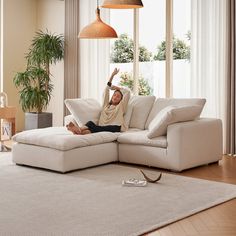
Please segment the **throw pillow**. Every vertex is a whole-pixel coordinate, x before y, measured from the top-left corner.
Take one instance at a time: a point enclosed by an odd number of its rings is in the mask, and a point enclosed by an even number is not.
[[[203,110],[203,108],[206,102],[206,99],[204,98],[157,98],[154,104],[153,105],[152,110],[151,110],[146,123],[145,125],[145,129],[148,129],[150,123],[159,112],[163,109],[168,106],[174,106],[178,107],[187,106],[201,106]]]
[[[197,106],[184,106],[180,107],[172,106],[168,106],[161,110],[157,115],[151,122],[148,127],[149,131],[147,134],[147,138],[152,138],[164,135],[166,135],[168,125],[179,122],[189,121],[194,120],[200,116],[202,110],[201,106],[195,105]]]
[[[83,126],[85,124],[89,121],[93,121],[96,124],[98,124],[99,116],[100,118],[100,113],[102,108],[98,101],[94,99],[90,98],[86,99],[82,99],[78,98],[79,99],[67,99],[65,100],[65,104],[66,106],[73,116],[75,120],[79,126]]]

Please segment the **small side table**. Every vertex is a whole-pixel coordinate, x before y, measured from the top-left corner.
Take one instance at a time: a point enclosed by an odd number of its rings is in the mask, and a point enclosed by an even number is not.
[[[16,107],[11,106],[7,106],[5,107],[0,107],[0,122],[1,126],[0,139],[1,144],[0,147],[0,152],[7,151],[8,151],[12,150],[5,145],[4,144],[4,140],[2,140],[2,134],[4,133],[2,125],[2,122],[3,118],[7,122],[11,123],[11,133],[9,137],[9,139],[14,135],[16,131],[15,128],[15,121],[16,111]]]

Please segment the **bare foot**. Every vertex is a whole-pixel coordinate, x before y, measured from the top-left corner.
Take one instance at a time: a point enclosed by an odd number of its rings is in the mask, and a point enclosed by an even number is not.
[[[88,129],[83,129],[85,130],[82,130],[81,134],[83,135],[90,134],[92,132]]]
[[[68,130],[72,132],[74,134],[78,135],[82,134],[80,127],[75,125],[73,122],[71,122],[66,126]]]

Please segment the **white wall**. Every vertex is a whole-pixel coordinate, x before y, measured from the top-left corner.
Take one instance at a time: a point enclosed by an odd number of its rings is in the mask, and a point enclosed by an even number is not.
[[[2,51],[3,55],[2,78],[2,90],[8,94],[8,101],[9,105],[17,107],[17,111],[16,128],[18,131],[24,129],[24,114],[21,109],[19,105],[19,100],[18,93],[13,83],[13,78],[16,72],[25,70],[26,62],[24,58],[25,54],[27,51],[31,40],[34,34],[36,26],[36,0],[3,0],[3,7],[2,11],[3,27],[2,31],[3,35],[3,46]]]
[[[60,0],[37,0],[37,28],[44,31],[47,29],[52,33],[59,34],[64,34],[64,30],[65,26],[64,27],[65,17],[65,2]],[[52,81],[54,85],[53,96],[49,105],[47,111],[53,113],[53,126],[59,126],[63,125],[64,100],[64,65],[63,61],[62,61],[51,67]]]

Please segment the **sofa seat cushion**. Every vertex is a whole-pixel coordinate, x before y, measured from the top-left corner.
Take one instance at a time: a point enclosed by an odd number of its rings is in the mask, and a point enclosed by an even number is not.
[[[96,133],[85,135],[74,135],[64,127],[52,127],[48,128],[38,129],[24,131],[13,136],[13,140],[16,142],[21,143],[46,147],[64,151],[70,150],[75,148],[95,145],[112,142],[117,140],[119,133],[104,132]]]
[[[118,139],[117,139],[119,143],[128,144],[133,144],[149,146],[165,148],[167,148],[167,140],[166,136],[161,136],[151,139],[150,140],[147,136],[148,130],[141,130],[143,131],[129,132],[121,133],[118,137]]]

